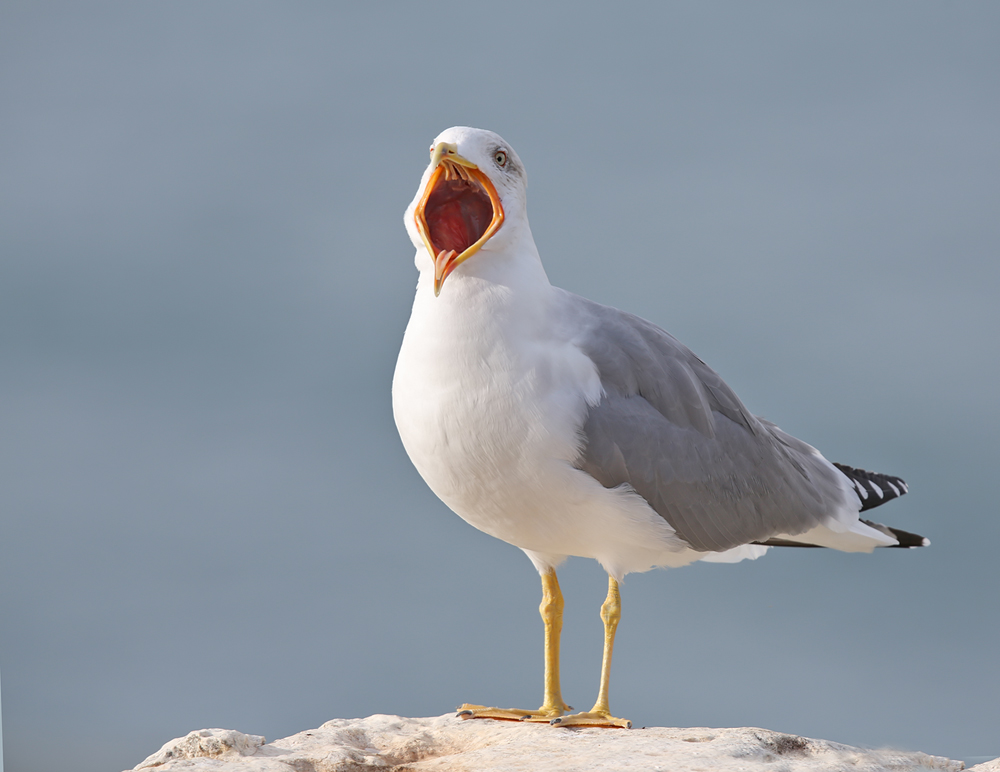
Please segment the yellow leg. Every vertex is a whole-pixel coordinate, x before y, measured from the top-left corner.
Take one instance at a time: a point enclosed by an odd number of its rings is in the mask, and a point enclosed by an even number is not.
[[[552,719],[551,724],[562,726],[619,727],[631,728],[632,724],[630,720],[613,717],[610,712],[609,701],[609,692],[610,672],[615,636],[621,613],[621,604],[618,584],[614,577],[609,576],[609,588],[607,597],[601,609],[601,617],[604,624],[605,636],[602,663],[601,683],[597,700],[591,711]]]
[[[541,575],[543,595],[539,610],[544,626],[544,686],[543,705],[537,710],[523,710],[492,708],[478,705],[466,704],[460,706],[458,716],[464,719],[475,718],[488,718],[504,720],[517,720],[547,722],[561,715],[570,708],[561,698],[559,667],[560,646],[564,601],[554,569],[550,569]]]

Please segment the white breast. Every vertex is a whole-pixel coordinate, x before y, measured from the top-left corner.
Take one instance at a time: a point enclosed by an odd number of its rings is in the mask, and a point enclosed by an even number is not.
[[[556,307],[564,296],[547,287],[524,303],[524,296],[482,279],[454,276],[440,298],[420,287],[397,363],[393,385],[393,407],[398,430],[409,456],[428,485],[451,509],[476,528],[555,563],[567,554],[596,558],[615,574],[696,560],[698,553],[682,557],[680,544],[671,528],[639,496],[625,489],[608,490],[573,465],[581,449],[580,431],[589,405],[600,400],[600,381],[594,364],[564,333],[567,310]]]

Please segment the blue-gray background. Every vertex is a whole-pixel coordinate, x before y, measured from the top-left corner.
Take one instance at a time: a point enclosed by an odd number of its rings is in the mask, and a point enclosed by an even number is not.
[[[628,577],[612,682],[612,708],[641,725],[753,725],[857,744],[888,745],[965,758],[1000,755],[996,498],[1000,308],[1000,8],[994,3],[651,3],[647,4],[419,3],[5,3],[0,11],[0,655],[6,759],[10,771],[124,769],[188,730],[220,726],[278,738],[339,716],[441,714],[464,700],[531,708],[542,697],[538,577],[520,551],[471,529],[436,501],[407,461],[392,424],[389,383],[417,277],[401,220],[437,132],[456,123],[492,128],[514,144],[529,170],[532,227],[553,283],[654,320],[692,347],[731,383],[751,409],[822,449],[831,459],[904,476],[912,493],[878,514],[934,540],[931,549],[861,555],[789,550],[735,566],[704,565]],[[561,573],[565,593],[564,696],[587,708],[597,692],[605,579],[596,563],[572,560]]]

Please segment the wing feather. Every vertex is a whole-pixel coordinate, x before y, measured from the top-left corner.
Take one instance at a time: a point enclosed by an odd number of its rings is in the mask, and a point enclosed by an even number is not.
[[[576,342],[596,365],[604,392],[599,403],[590,408],[582,429],[585,444],[577,465],[607,487],[630,485],[697,551],[716,552],[779,535],[796,535],[825,523],[848,504],[837,470],[810,446],[751,414],[721,378],[711,368],[665,331],[635,316],[579,298],[583,319],[590,320],[580,331]]]

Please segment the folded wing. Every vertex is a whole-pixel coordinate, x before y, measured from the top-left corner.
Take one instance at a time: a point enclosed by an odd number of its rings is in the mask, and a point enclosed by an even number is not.
[[[752,415],[717,374],[671,335],[638,317],[579,298],[573,300],[583,305],[580,317],[589,320],[580,331],[576,342],[598,368],[604,394],[599,404],[592,406],[582,427],[585,443],[577,466],[607,487],[629,485],[697,551],[720,552],[744,544],[829,530],[873,540],[868,548],[896,543],[889,532],[870,527],[858,520],[861,501],[854,483],[807,444],[783,432],[775,425]]]

